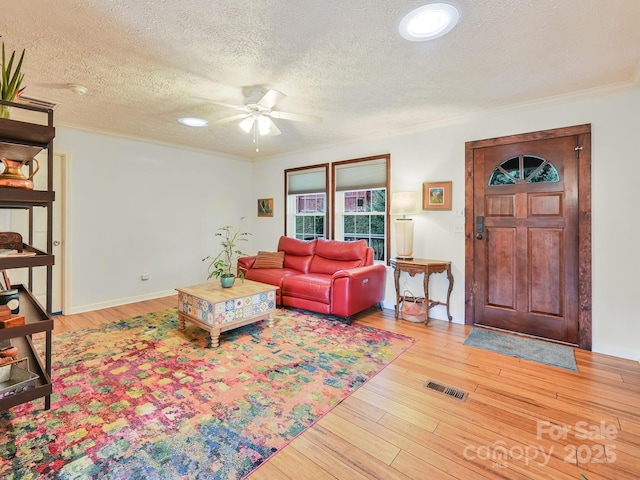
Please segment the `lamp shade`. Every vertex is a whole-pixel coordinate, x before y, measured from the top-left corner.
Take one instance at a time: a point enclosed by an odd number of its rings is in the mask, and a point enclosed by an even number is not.
[[[390,211],[390,215],[406,215],[418,213],[417,204],[417,196],[415,191],[406,191],[402,192],[396,192],[392,193]]]

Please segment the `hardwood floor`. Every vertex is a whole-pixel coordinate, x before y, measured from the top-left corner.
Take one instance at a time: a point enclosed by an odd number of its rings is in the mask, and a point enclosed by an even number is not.
[[[270,459],[250,476],[250,480],[405,479],[639,479],[640,473],[640,363],[575,349],[578,373],[521,360],[462,345],[471,327],[434,320],[427,325],[394,320],[392,312],[371,310],[354,318],[354,323],[394,331],[414,338],[417,343],[380,373]],[[56,317],[54,335],[176,306],[176,296],[81,314]],[[428,379],[468,392],[468,398],[463,402],[423,388]]]

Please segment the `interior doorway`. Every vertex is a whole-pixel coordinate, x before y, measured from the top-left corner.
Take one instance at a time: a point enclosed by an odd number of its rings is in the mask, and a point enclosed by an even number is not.
[[[577,126],[466,143],[466,287],[465,323],[515,332],[578,346],[587,349],[591,349],[591,322],[590,163],[591,159],[590,125]]]

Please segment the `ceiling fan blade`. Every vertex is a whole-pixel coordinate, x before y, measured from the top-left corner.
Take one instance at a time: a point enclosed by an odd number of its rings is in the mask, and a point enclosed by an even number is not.
[[[278,111],[272,111],[268,114],[274,118],[289,120],[294,121],[299,121],[309,123],[322,123],[322,118],[320,117],[300,114]]]
[[[269,90],[258,102],[258,104],[264,107],[269,109],[276,105],[279,101],[285,98],[286,96],[285,94],[279,91],[275,90]]]
[[[249,112],[249,109],[245,106],[234,105],[221,102],[205,97],[197,96],[192,96],[191,99],[194,100],[198,101],[202,101],[225,107],[243,111],[248,112]]]
[[[213,122],[209,125],[217,125],[232,122],[238,120],[243,119],[249,116],[249,114],[244,113],[242,114],[234,115],[229,117],[223,118],[214,122]]]
[[[269,136],[276,136],[281,134],[282,133],[275,123],[276,122],[271,121],[271,126]]]

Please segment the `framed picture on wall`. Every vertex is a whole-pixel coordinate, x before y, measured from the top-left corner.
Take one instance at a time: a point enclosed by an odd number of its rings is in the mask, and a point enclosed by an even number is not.
[[[452,181],[446,181],[444,182],[427,182],[423,183],[423,210],[451,210],[452,206]]]
[[[273,198],[266,198],[264,199],[258,199],[258,217],[273,217]]]

